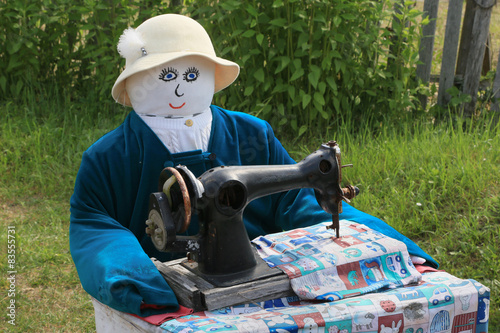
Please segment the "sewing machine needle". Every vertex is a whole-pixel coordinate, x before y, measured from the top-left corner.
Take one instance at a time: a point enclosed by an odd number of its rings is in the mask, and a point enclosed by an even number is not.
[[[340,237],[339,228],[340,230],[339,223],[339,219],[338,215],[332,215],[332,229],[333,227],[336,231],[336,237],[338,238]]]

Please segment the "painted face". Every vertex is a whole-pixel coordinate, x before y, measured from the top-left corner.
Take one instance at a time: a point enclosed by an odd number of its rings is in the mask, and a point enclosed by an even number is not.
[[[126,79],[126,88],[133,107],[136,112],[140,114],[146,114],[162,116],[186,116],[202,112],[210,106],[214,94],[215,78],[215,64],[209,60],[201,57],[193,56],[187,56],[155,67],[149,70],[138,73]]]

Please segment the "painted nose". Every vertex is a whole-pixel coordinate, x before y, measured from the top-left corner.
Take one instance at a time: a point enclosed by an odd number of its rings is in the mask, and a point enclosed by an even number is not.
[[[175,90],[175,95],[178,97],[182,97],[184,94],[185,93],[179,94],[178,89],[180,85],[181,84],[178,84]]]

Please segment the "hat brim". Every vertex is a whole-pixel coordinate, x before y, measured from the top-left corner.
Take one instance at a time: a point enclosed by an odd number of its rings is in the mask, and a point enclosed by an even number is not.
[[[239,74],[239,65],[231,61],[217,57],[198,52],[169,52],[171,53],[150,54],[136,60],[121,73],[117,79],[112,89],[112,96],[116,102],[126,106],[132,106],[131,102],[125,87],[125,82],[127,78],[137,73],[148,70],[155,67],[186,56],[199,56],[215,63],[216,64],[215,73],[215,83],[214,92],[217,92],[225,88],[235,81]]]

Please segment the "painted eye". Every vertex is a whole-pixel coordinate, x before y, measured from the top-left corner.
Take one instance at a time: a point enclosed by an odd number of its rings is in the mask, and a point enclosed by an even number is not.
[[[191,82],[196,80],[199,76],[199,71],[198,69],[194,67],[191,67],[187,69],[187,71],[183,74],[185,82]]]
[[[163,69],[160,75],[159,74],[159,79],[164,81],[167,82],[176,79],[178,75],[178,71],[173,68],[170,67],[166,69]]]

